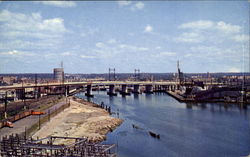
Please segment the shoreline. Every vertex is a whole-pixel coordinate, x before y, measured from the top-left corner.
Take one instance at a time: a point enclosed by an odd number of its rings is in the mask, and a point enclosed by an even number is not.
[[[222,100],[224,101],[220,100],[212,100],[214,99],[208,100],[195,100],[191,98],[185,98],[182,96],[176,93],[171,91],[167,91],[166,93],[170,96],[176,99],[177,101],[187,103],[219,103],[232,104],[236,104],[241,105],[239,104],[249,105],[250,103],[246,102],[229,102]]]
[[[106,135],[111,131],[112,131],[120,125],[122,124],[123,120],[110,116],[109,112],[104,109],[97,107],[97,104],[92,103],[76,97],[71,97],[70,102],[70,107],[61,112],[54,117],[48,122],[43,125],[40,130],[34,133],[32,137],[35,138],[44,138],[48,136],[53,136],[76,137],[83,137],[92,142],[100,142],[106,139]],[[66,144],[70,141],[66,140],[60,140],[55,143],[62,144]]]

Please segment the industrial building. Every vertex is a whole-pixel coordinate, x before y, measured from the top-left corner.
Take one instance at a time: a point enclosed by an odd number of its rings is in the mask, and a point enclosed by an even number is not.
[[[63,82],[64,80],[64,69],[62,68],[54,68],[54,80],[58,81],[59,82]]]

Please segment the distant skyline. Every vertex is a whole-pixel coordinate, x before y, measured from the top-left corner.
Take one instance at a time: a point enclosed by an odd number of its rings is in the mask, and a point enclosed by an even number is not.
[[[52,73],[54,68],[59,67],[62,60],[66,73],[108,73],[108,68],[116,68],[116,73],[133,73],[135,69],[140,69],[141,72],[160,73],[176,72],[176,66],[177,60],[179,60],[181,69],[184,73],[229,72],[250,72],[249,37],[249,1],[245,1],[125,1],[6,1],[0,1],[0,73]]]

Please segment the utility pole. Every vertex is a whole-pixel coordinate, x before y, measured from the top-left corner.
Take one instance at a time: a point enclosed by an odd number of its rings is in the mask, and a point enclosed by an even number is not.
[[[25,89],[23,83],[23,79],[22,81],[22,97],[24,104],[24,110],[26,110],[26,106],[25,93]]]
[[[7,119],[7,102],[8,104],[7,99],[7,94],[8,94],[6,90],[5,95],[5,100],[4,113],[4,118]]]
[[[35,94],[34,92],[35,95],[36,100],[38,97],[37,84],[37,74],[35,74]]]

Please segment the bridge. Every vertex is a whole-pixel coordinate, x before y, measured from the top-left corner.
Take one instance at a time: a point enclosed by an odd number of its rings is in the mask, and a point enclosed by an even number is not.
[[[19,84],[8,86],[0,86],[0,90],[20,89],[27,88],[46,87],[50,87],[55,86],[53,87],[66,86],[76,86],[95,85],[139,85],[143,86],[148,85],[177,85],[180,83],[177,81],[86,81],[84,82],[72,82],[50,83],[32,84]],[[219,83],[211,82],[213,83],[208,82],[210,83],[205,83],[205,85],[223,85],[223,83]],[[185,82],[184,85],[190,85],[193,83],[191,82]]]
[[[141,93],[143,92],[148,93],[152,93],[155,91],[164,91],[169,90],[173,91],[180,88],[182,86],[193,86],[193,82],[186,82],[181,84],[177,81],[86,81],[82,82],[65,82],[53,83],[19,84],[8,86],[0,86],[0,91],[13,91],[15,94],[17,99],[25,99],[25,94],[28,90],[37,98],[41,97],[42,94],[58,94],[71,95],[79,92],[79,89],[86,90],[86,96],[92,97],[91,90],[104,90],[108,89],[107,95],[113,96],[118,95],[115,91],[119,90],[121,95],[130,95],[130,93]],[[210,82],[203,85],[208,86],[213,86],[224,85],[220,83]]]

